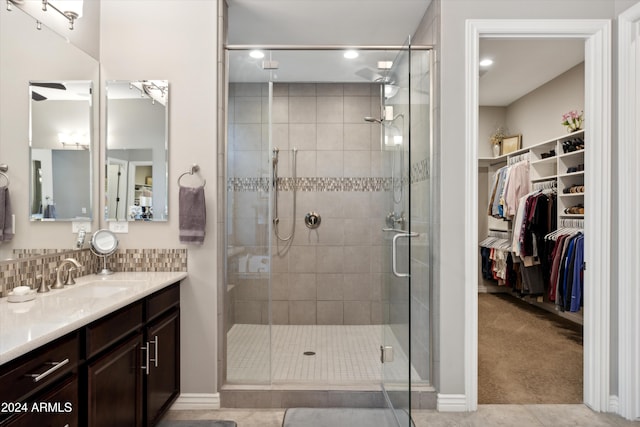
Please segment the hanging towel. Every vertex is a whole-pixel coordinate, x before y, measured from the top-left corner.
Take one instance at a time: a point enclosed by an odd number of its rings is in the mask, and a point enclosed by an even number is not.
[[[198,245],[202,245],[205,237],[206,215],[204,187],[184,187],[180,186],[179,193],[179,237],[180,243]]]
[[[9,194],[8,187],[3,185],[0,189],[0,241],[11,241],[14,235],[13,230],[13,216]]]
[[[55,219],[56,217],[56,210],[55,205],[51,204],[47,205],[47,206],[44,211],[43,218],[50,219]]]

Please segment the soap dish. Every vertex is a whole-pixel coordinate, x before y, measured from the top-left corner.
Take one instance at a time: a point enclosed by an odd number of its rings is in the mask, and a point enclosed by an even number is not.
[[[36,298],[36,292],[37,291],[33,290],[26,294],[16,295],[14,295],[13,292],[9,292],[7,300],[8,302],[17,303],[30,301]]]

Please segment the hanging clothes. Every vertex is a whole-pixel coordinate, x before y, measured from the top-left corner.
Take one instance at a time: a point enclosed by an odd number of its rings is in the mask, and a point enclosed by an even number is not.
[[[529,160],[524,160],[512,165],[502,167],[496,171],[493,178],[493,182],[488,210],[488,215],[498,218],[510,219],[515,216],[519,199],[523,196],[531,191],[531,185],[529,177]]]
[[[575,232],[572,234],[565,234],[557,236],[556,242],[553,253],[553,263],[550,278],[548,298],[555,303],[558,310],[562,311],[579,312],[583,304],[584,280],[584,236],[582,232]]]

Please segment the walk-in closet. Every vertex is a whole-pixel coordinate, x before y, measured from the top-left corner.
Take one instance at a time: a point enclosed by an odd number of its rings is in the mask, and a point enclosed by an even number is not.
[[[500,404],[583,403],[583,295],[585,283],[583,274],[585,241],[584,222],[589,214],[584,208],[584,200],[590,190],[585,187],[585,158],[590,142],[584,132],[585,81],[584,41],[575,39],[553,40],[501,40],[483,39],[480,43],[478,182],[478,404]]]

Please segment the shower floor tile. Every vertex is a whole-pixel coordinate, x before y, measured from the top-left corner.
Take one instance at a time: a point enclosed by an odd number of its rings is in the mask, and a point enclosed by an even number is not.
[[[274,325],[236,324],[230,330],[227,337],[227,380],[231,383],[254,383],[258,382],[273,383],[377,384],[382,381],[383,374],[380,359],[380,347],[382,340],[382,327],[377,325]],[[406,379],[408,366],[406,356],[401,352],[398,342],[388,342],[394,349],[394,362],[385,364],[384,378],[389,381]],[[273,339],[273,358],[270,358],[269,345]],[[412,369],[413,379],[418,378],[416,372]],[[304,352],[313,352],[313,355],[305,355]]]

